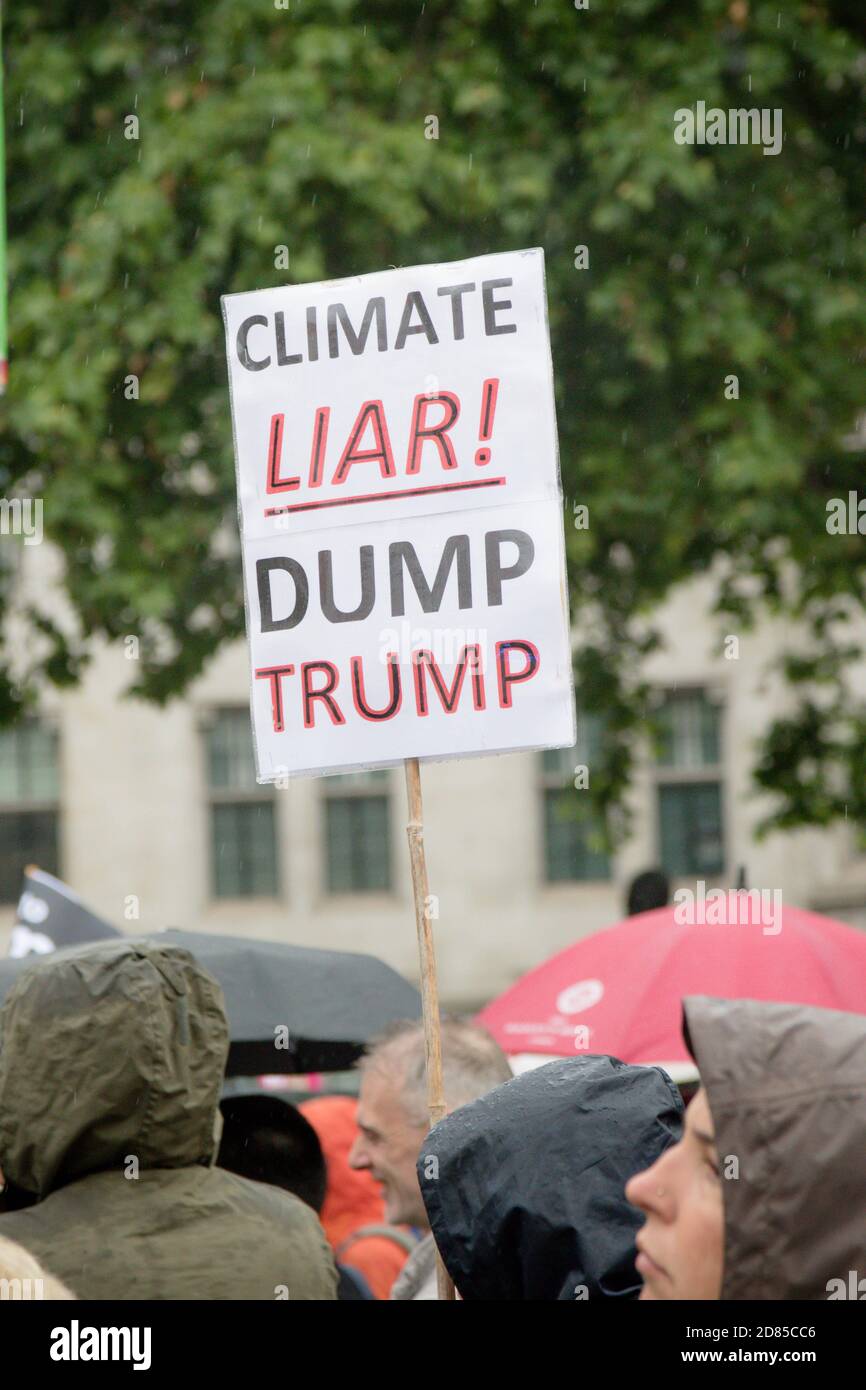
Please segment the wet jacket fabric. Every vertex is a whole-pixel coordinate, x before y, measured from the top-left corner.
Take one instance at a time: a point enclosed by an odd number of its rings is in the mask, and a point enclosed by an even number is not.
[[[169,945],[123,940],[72,948],[33,965],[16,983],[0,1011],[0,1167],[17,1198],[32,1204],[0,1216],[0,1234],[22,1244],[83,1299],[333,1299],[336,1287],[334,1263],[316,1215],[293,1195],[213,1167],[220,1125],[218,1103],[229,1044],[221,988],[185,949]]]
[[[419,1181],[436,1244],[459,1293],[466,1300],[558,1300],[637,1297],[642,1283],[634,1267],[634,1237],[644,1218],[625,1200],[624,1185],[632,1175],[650,1165],[681,1134],[683,1106],[675,1085],[660,1068],[629,1066],[605,1055],[561,1059],[517,1077],[441,1120],[424,1142],[418,1164]]]
[[[841,1280],[849,1288],[851,1270],[866,1274],[866,1017],[807,1006],[695,997],[684,1000],[686,1038],[701,1075],[713,1120],[720,1164],[739,1175],[724,1181],[725,1245],[722,1299],[824,1299],[843,1296],[830,1281]],[[725,1162],[735,1156],[737,1169]]]
[[[392,1288],[390,1296],[393,1301],[423,1301],[438,1300],[438,1282],[436,1264],[436,1246],[432,1234],[424,1237],[413,1249]]]

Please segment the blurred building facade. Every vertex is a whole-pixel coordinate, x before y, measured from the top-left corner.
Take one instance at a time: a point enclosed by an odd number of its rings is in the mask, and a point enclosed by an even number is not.
[[[98,911],[124,931],[155,930],[167,925],[277,938],[305,945],[374,952],[410,977],[417,976],[417,953],[405,838],[405,793],[402,770],[290,781],[283,790],[255,785],[249,724],[247,656],[243,642],[222,651],[187,696],[162,710],[122,696],[132,676],[128,644],[100,648],[79,689],[47,692],[39,716],[0,737],[0,951],[12,924],[22,865],[33,862],[62,876]],[[578,745],[558,753],[505,755],[423,766],[426,840],[443,1002],[454,1009],[474,1008],[558,949],[624,915],[625,890],[634,873],[661,864],[677,885],[734,885],[741,865],[752,888],[781,889],[786,902],[823,911],[866,929],[866,844],[852,826],[774,834],[758,842],[753,830],[768,808],[749,786],[754,741],[785,706],[786,695],[766,668],[790,635],[767,624],[731,643],[710,614],[711,586],[704,580],[677,591],[659,616],[666,645],[647,664],[665,733],[659,752],[643,757],[631,790],[632,834],[614,857],[605,856],[590,828],[562,812],[580,765],[592,776],[593,751],[604,732],[599,711],[578,711]]]

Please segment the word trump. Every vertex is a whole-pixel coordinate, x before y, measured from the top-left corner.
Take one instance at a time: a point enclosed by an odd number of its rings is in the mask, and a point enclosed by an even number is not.
[[[457,713],[469,674],[467,699],[476,712],[487,709],[484,656],[480,643],[463,647],[449,681],[431,651],[421,648],[411,653],[410,662],[415,714],[422,719],[430,715],[432,695],[446,714]],[[270,682],[273,733],[285,732],[285,681],[298,675],[294,686],[300,702],[304,729],[315,728],[317,711],[337,726],[345,724],[346,697],[341,705],[336,698],[341,676],[336,664],[326,659],[301,662],[298,671],[293,663],[255,669],[255,678]],[[395,718],[403,707],[404,686],[409,685],[396,652],[387,653],[388,689],[383,705],[373,706],[367,692],[364,657],[351,657],[348,664],[349,698],[356,713],[364,720],[383,723]],[[512,708],[512,687],[534,678],[541,662],[536,646],[525,638],[496,642],[494,656],[499,709]]]

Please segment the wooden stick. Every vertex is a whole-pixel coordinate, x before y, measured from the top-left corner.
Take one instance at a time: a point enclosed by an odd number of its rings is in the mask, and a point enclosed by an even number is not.
[[[429,911],[429,888],[423,834],[423,812],[419,764],[416,757],[405,761],[409,819],[407,829],[419,951],[429,1117],[431,1128],[446,1115],[443,1085],[439,1005],[434,941],[431,917]],[[454,1300],[454,1286],[437,1251],[436,1260],[438,1294],[440,1300]]]

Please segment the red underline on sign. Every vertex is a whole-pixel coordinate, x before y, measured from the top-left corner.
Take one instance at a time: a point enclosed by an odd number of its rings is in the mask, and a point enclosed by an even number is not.
[[[366,494],[349,497],[294,504],[265,509],[264,516],[273,516],[289,512],[299,512],[328,507],[342,506],[373,501],[386,501],[414,496],[428,495],[434,493],[504,485],[507,480],[503,477],[472,481],[456,482],[404,489],[380,493]]]

